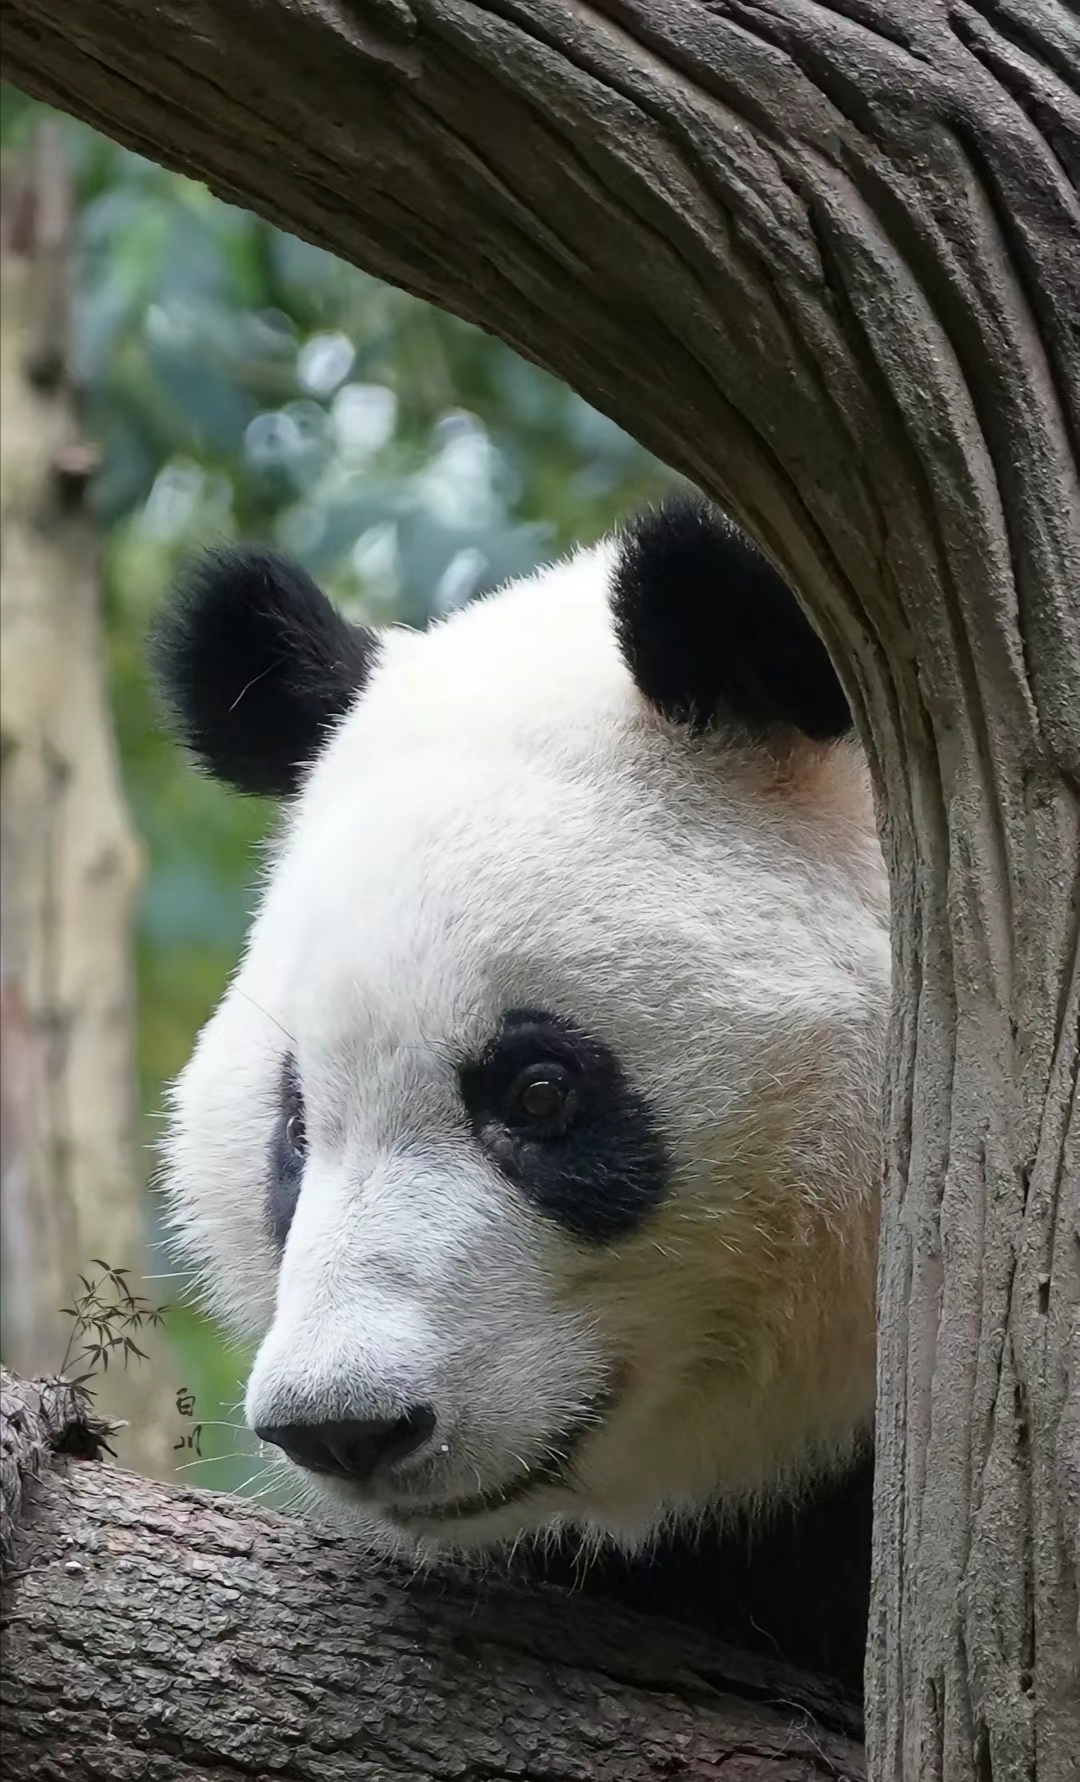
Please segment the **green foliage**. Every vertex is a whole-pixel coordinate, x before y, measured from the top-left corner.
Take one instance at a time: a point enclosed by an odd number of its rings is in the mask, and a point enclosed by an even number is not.
[[[481,332],[354,270],[71,122],[66,128],[80,196],[75,316],[76,361],[90,428],[105,452],[94,495],[106,540],[108,633],[119,741],[128,791],[150,861],[139,929],[141,1095],[152,1145],[166,1081],[181,1067],[236,958],[252,905],[260,844],[273,814],[264,804],[237,800],[189,771],[158,727],[144,669],[146,633],[163,588],[182,557],[204,545],[241,536],[271,540],[298,556],[345,607],[370,622],[418,625],[577,543],[593,541],[629,508],[656,497],[672,480],[669,472],[571,391]],[[209,1422],[217,1394],[235,1403],[242,1366],[202,1320],[186,1313],[168,1322]],[[0,141],[17,144],[42,111],[7,89],[0,105]],[[236,1485],[235,1467],[203,1468],[202,1483]]]
[[[93,1396],[87,1382],[108,1371],[110,1359],[127,1368],[132,1360],[145,1361],[148,1357],[135,1341],[135,1333],[149,1327],[161,1326],[167,1309],[134,1292],[129,1282],[130,1270],[114,1267],[95,1257],[92,1265],[100,1272],[92,1277],[78,1276],[79,1291],[72,1306],[60,1308],[63,1315],[72,1320],[69,1338],[59,1372],[66,1375],[89,1396]]]

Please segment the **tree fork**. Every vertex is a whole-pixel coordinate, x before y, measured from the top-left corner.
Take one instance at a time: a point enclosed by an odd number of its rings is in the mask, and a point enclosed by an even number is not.
[[[876,1572],[868,1671],[869,1749],[876,1782],[1065,1782],[1080,1747],[1080,1414],[1077,1061],[1080,1044],[1080,341],[1080,19],[1060,0],[335,0],[81,0],[3,0],[8,78],[304,237],[485,327],[560,376],[732,510],[790,578],[841,667],[874,769],[893,893],[895,994],[881,1265]]]

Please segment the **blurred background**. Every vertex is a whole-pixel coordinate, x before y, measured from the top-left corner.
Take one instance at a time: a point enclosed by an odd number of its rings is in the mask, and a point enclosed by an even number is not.
[[[268,540],[296,555],[357,620],[418,626],[601,532],[672,484],[672,474],[572,392],[483,333],[377,282],[9,90],[0,90],[3,384],[0,399],[0,554],[3,780],[3,1188],[0,1257],[0,1356],[23,1373],[89,1371],[103,1409],[131,1421],[114,1444],[124,1464],[205,1487],[272,1491],[238,1412],[248,1360],[186,1298],[150,1186],[164,1097],[238,957],[272,808],[230,796],[193,773],[159,730],[143,666],[147,626],[176,567],[202,545],[241,537]]]

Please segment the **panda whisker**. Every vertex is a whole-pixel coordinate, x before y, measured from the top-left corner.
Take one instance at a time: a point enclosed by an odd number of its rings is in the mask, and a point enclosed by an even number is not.
[[[239,996],[248,1003],[274,1025],[295,1048],[298,1043],[294,1035],[273,1015],[238,984],[234,982],[232,989],[232,993]]]
[[[423,1039],[415,1041],[400,1041],[395,1049],[400,1052],[414,1053],[424,1057],[433,1057],[455,1068],[460,1060],[455,1050],[446,1043],[433,1039]]]
[[[271,1476],[256,1490],[247,1494],[252,1500],[258,1502],[282,1490],[283,1479],[277,1475],[276,1469],[270,1467]],[[282,1507],[290,1509],[311,1500],[311,1493],[302,1485],[296,1485],[281,1500]]]
[[[200,1467],[236,1459],[251,1459],[250,1450],[236,1450],[220,1455],[202,1456],[194,1460],[178,1464],[174,1470],[178,1473]]]
[[[256,685],[274,671],[275,664],[271,664],[250,679],[241,689],[228,708],[230,714],[235,712],[248,692]]]
[[[270,1469],[271,1465],[270,1461],[265,1461],[236,1488],[236,1495],[245,1495],[249,1493],[249,1488],[254,1481],[263,1477]]]

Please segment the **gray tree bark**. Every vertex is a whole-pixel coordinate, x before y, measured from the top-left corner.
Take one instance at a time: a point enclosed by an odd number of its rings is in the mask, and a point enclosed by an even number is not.
[[[707,1782],[723,1773],[726,1782],[861,1782],[866,1772],[851,1713],[794,1672],[558,1591],[513,1589],[448,1572],[425,1578],[366,1565],[354,1547],[311,1524],[257,1511],[240,1499],[156,1485],[93,1460],[104,1428],[84,1402],[60,1381],[28,1385],[4,1376],[0,1457],[0,1552],[6,1564],[3,1774],[7,1782],[290,1782]]]
[[[1080,1038],[1080,557],[1080,20],[1062,0],[349,0],[81,0],[4,0],[9,78],[311,240],[491,330],[562,377],[731,509],[795,585],[843,671],[875,772],[893,894],[896,985],[881,1267],[876,1576],[868,1675],[870,1765],[878,1782],[1064,1782],[1080,1749],[1080,1330],[1078,1054]]]

